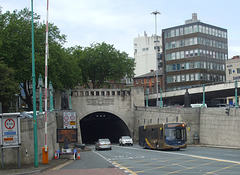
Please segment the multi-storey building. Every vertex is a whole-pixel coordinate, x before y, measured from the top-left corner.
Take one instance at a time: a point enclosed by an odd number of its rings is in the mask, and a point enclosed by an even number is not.
[[[157,66],[157,59],[158,61],[158,67],[161,71],[162,67],[162,57],[160,49],[161,49],[161,44],[162,40],[160,36],[155,37],[155,35],[149,36],[147,36],[146,32],[144,32],[144,36],[140,37],[134,38],[134,57],[136,62],[135,75],[135,76],[139,76],[144,74],[149,73],[150,70],[156,70]]]
[[[193,13],[192,15],[192,19],[186,20],[184,25],[182,25],[165,29],[162,30],[163,46],[164,68],[164,77],[166,85],[166,90],[173,90],[189,88],[189,87],[202,84],[206,84],[212,82],[220,82],[226,80],[225,75],[225,62],[228,58],[228,49],[227,30],[219,27],[200,22],[197,18],[197,14]]]

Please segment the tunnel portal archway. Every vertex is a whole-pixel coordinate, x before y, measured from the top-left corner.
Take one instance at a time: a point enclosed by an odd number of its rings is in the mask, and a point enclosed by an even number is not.
[[[112,143],[118,143],[119,138],[123,135],[129,135],[130,137],[130,132],[127,126],[123,120],[117,116],[111,113],[105,112],[97,112],[89,114],[82,119],[80,121],[81,134],[82,138],[82,142],[86,144],[90,144],[94,143],[100,138],[109,138]]]

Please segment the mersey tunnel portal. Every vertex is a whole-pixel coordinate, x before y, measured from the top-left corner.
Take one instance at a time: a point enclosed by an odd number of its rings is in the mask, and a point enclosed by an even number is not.
[[[100,138],[109,138],[112,143],[118,143],[118,139],[123,135],[129,135],[130,137],[130,132],[127,126],[124,121],[117,116],[111,113],[105,112],[96,112],[90,114],[86,116],[82,119],[80,121],[80,125],[82,138],[82,142],[86,144],[94,143]]]

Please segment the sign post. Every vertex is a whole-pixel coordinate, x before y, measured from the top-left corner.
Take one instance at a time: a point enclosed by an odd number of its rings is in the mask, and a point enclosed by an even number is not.
[[[20,115],[12,114],[10,113],[6,115],[1,114],[0,117],[0,143],[2,150],[2,168],[4,168],[4,162],[3,149],[6,148],[12,148],[17,147],[18,149],[18,168],[20,168],[20,161],[19,146],[21,145],[20,128]]]

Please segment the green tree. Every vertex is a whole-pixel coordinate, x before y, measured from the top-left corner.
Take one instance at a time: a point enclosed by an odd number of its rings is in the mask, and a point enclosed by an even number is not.
[[[16,9],[12,14],[8,11],[3,14],[1,12],[0,33],[1,34],[0,41],[0,49],[1,47],[0,57],[6,65],[10,68],[14,70],[13,74],[16,81],[22,88],[26,96],[20,96],[21,100],[28,104],[29,109],[32,110],[32,90],[31,86],[32,78],[32,43],[31,34],[32,30],[31,25],[31,12],[26,8],[18,12]],[[74,73],[77,64],[74,61],[69,51],[63,48],[62,46],[66,41],[66,35],[60,34],[60,30],[53,24],[49,22],[49,34],[48,38],[49,50],[49,54],[48,81],[51,80],[53,84],[54,89],[60,89],[72,87],[76,84],[77,78],[70,73]],[[36,80],[37,80],[39,74],[45,75],[45,38],[46,25],[40,22],[39,23],[40,17],[34,13],[34,36],[35,58],[35,64]],[[69,69],[72,68],[69,72],[64,69],[65,68]],[[36,88],[37,87],[38,81],[36,81]],[[66,75],[67,72],[69,75]]]
[[[112,80],[116,82],[120,81],[124,77],[132,78],[134,75],[134,71],[135,63],[133,58],[129,58],[127,52],[121,52],[113,47],[113,45],[107,44],[103,42],[103,43],[92,44],[90,47],[85,47],[84,49],[80,47],[76,48],[72,55],[78,58],[79,67],[81,68],[82,78],[83,83],[90,88],[92,84],[92,88],[100,88],[107,84],[107,81]]]
[[[20,89],[14,78],[14,70],[10,68],[8,68],[6,64],[2,63],[4,62],[0,60],[0,102],[2,102],[3,112],[7,112],[8,111],[10,106],[11,106],[11,102],[15,101],[17,99],[15,95],[15,94],[19,94],[19,91]]]

